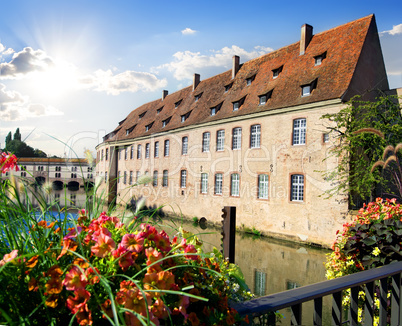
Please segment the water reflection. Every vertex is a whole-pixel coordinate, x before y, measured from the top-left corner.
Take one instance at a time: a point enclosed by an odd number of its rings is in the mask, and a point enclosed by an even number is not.
[[[239,265],[251,290],[258,296],[271,294],[314,283],[320,282],[325,280],[325,273],[324,262],[329,251],[324,249],[311,248],[290,242],[266,238],[262,237],[258,238],[247,236],[237,233],[236,238],[235,263]],[[193,224],[188,222],[183,222],[183,228],[196,234],[204,243],[204,250],[211,251],[213,247],[221,248],[221,230],[215,227],[209,225],[203,230]]]

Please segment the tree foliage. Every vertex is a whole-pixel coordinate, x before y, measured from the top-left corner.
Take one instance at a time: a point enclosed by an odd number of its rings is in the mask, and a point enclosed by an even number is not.
[[[350,203],[354,204],[353,198],[364,200],[373,199],[375,189],[382,188],[392,193],[390,186],[389,178],[379,169],[371,170],[372,166],[383,157],[384,150],[387,145],[396,145],[402,142],[402,126],[401,109],[396,96],[387,96],[383,95],[374,101],[364,101],[359,97],[354,97],[345,108],[334,114],[325,114],[321,118],[330,120],[334,125],[327,127],[337,140],[330,152],[330,156],[335,156],[339,159],[336,169],[329,172],[323,172],[325,178],[335,185],[325,193],[330,197],[336,194],[349,194]]]
[[[47,154],[41,150],[32,148],[32,147],[28,145],[23,141],[21,139],[21,134],[19,130],[19,128],[17,128],[13,139],[11,137],[12,133],[10,131],[8,134],[5,141],[6,145],[3,151],[12,153],[14,154],[18,157],[47,157]]]

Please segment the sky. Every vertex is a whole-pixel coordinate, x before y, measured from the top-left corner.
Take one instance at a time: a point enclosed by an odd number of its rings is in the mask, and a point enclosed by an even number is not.
[[[402,88],[402,5],[401,1],[343,0],[329,2],[317,1],[237,1],[186,1],[88,0],[23,0],[7,1],[1,0],[0,39],[0,148],[4,148],[6,135],[19,127],[22,138],[29,146],[43,150],[48,156],[83,157],[87,148],[95,154],[95,146],[101,142],[104,135],[112,130],[134,109],[143,104],[160,98],[164,89],[171,93],[192,84],[193,73],[199,73],[202,80],[231,69],[232,55],[239,55],[241,63],[299,41],[301,26],[306,23],[313,26],[314,34],[375,13],[390,88]]]

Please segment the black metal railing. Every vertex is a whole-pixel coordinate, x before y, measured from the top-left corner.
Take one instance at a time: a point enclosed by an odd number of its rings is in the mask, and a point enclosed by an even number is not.
[[[378,326],[388,325],[395,326],[402,325],[402,307],[401,284],[402,262],[396,262],[385,266],[306,286],[250,300],[245,302],[231,305],[242,315],[248,315],[250,321],[266,316],[267,325],[276,325],[276,318],[274,313],[285,308],[290,308],[291,312],[290,325],[310,325],[302,320],[302,309],[303,303],[313,301],[314,305],[312,325],[373,325],[375,316],[378,316]],[[323,298],[332,294],[332,312],[328,320],[323,320]],[[365,291],[364,302],[360,307],[363,311],[362,321],[358,322],[359,298],[359,291]],[[342,305],[344,291],[350,289],[350,302],[347,307]],[[379,302],[378,307],[374,303],[376,296]],[[282,320],[280,326],[289,324]]]

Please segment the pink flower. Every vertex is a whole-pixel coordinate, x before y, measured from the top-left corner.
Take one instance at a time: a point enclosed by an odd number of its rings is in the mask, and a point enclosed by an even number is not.
[[[63,284],[66,288],[67,290],[74,291],[84,289],[87,284],[87,279],[85,275],[79,267],[75,265],[74,264],[68,273],[67,273],[63,282]]]
[[[103,228],[99,235],[97,239],[97,243],[93,246],[92,245],[91,252],[93,253],[98,257],[102,258],[107,256],[113,249],[115,249],[116,245],[114,241],[111,236],[110,232],[105,228]]]
[[[193,246],[195,245],[189,244],[191,245],[187,245],[184,251],[186,253],[197,253],[197,251],[195,247]],[[198,255],[185,255],[185,257],[193,260],[197,260],[198,259]]]
[[[18,255],[18,250],[14,250],[9,253],[10,254],[5,254],[3,258],[0,262],[0,267],[5,265],[7,262],[11,261],[17,257]]]
[[[17,160],[18,160],[16,156],[10,153],[7,153],[3,152],[1,153],[0,154],[0,169],[1,173],[4,173],[9,171],[10,170],[15,169],[15,171],[19,171],[18,165],[17,164]]]
[[[144,239],[141,235],[142,234],[127,234],[125,235],[124,235],[121,242],[121,246],[129,251],[138,253],[142,251],[143,247]]]

